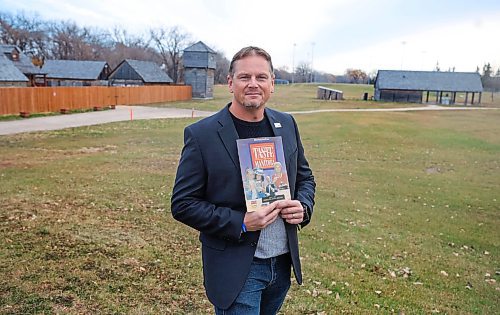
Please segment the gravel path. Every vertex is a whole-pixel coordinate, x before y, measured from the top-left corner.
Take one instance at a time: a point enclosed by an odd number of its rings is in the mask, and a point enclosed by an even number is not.
[[[10,121],[6,121],[0,122],[0,135],[4,135],[28,132],[50,130],[55,130],[67,128],[100,124],[112,122],[131,120],[131,114],[133,119],[181,118],[196,117],[205,117],[213,114],[213,112],[184,109],[170,108],[161,108],[142,106],[117,106],[115,110],[110,110],[80,113],[76,114],[41,117]],[[418,111],[441,110],[494,110],[498,108],[470,107],[446,107],[434,105],[406,108],[382,108],[360,109],[334,109],[299,111],[291,111],[290,114],[306,114],[328,112],[395,112]]]
[[[0,122],[0,135],[12,134],[26,132],[63,129],[65,128],[94,125],[112,122],[131,120],[131,112],[133,120],[140,119],[173,118],[202,117],[209,116],[213,112],[201,111],[194,111],[186,109],[166,108],[160,108],[141,106],[117,106],[115,110],[98,111],[72,114],[31,118],[27,119]]]

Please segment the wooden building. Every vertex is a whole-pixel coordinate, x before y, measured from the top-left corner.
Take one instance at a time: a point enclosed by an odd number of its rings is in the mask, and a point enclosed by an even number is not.
[[[111,70],[106,61],[92,61],[70,60],[46,60],[43,66],[42,70],[47,73],[47,86],[108,86],[107,78]]]
[[[321,86],[318,86],[317,93],[317,97],[318,99],[327,100],[342,100],[343,98],[343,91],[333,89]]]
[[[115,86],[132,86],[151,85],[168,84],[173,83],[173,81],[166,72],[161,69],[158,65],[153,62],[127,59],[121,62],[110,74],[108,77],[109,84]]]
[[[41,85],[44,85],[45,81],[45,73],[41,70],[33,65],[30,58],[23,53],[20,48],[14,45],[8,45],[0,44],[0,59],[2,64],[0,66],[0,72],[4,72],[4,74],[10,73],[9,76],[16,72],[12,68],[13,65],[27,80],[27,84],[19,83],[22,81],[2,81],[4,86],[6,85],[11,86],[37,86],[37,82],[42,82]]]
[[[214,77],[216,65],[215,57],[217,53],[201,41],[200,41],[185,49],[183,54],[184,76],[184,81],[186,85],[192,85],[192,94],[193,98],[203,98],[201,99],[213,98],[213,93]]]
[[[29,83],[28,79],[18,68],[13,65],[11,61],[7,59],[8,58],[0,54],[0,87],[27,87]]]
[[[447,72],[425,71],[408,71],[386,70],[379,70],[374,85],[375,91],[374,96],[375,100],[394,102],[427,103],[432,102],[438,104],[455,104],[457,101],[457,93],[465,93],[464,105],[471,104],[481,104],[481,97],[483,90],[480,75],[475,72]],[[436,94],[430,100],[430,93]]]

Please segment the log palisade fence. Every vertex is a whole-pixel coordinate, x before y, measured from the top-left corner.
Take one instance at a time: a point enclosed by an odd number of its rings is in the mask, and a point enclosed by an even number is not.
[[[26,87],[16,88],[0,88],[0,115],[13,114],[18,114],[22,112],[34,113],[49,112],[58,112],[62,110],[89,109],[96,107],[105,107],[115,105],[137,105],[164,102],[186,100],[191,100],[192,86],[185,86],[176,85],[172,86],[147,86],[125,87],[38,87],[30,88]]]

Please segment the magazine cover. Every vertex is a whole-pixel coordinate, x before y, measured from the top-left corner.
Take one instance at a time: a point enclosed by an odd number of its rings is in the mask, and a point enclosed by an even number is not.
[[[287,175],[281,135],[277,137],[240,139],[237,142],[239,159],[247,209],[250,212],[259,210],[262,206],[266,206],[276,200],[291,199],[291,197]]]

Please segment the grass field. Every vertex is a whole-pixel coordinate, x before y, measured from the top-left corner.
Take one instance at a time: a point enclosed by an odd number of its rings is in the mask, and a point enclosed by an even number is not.
[[[500,211],[500,110],[481,111],[384,113],[327,113],[297,116],[305,149],[317,181],[317,203],[312,223],[300,232],[304,278],[304,286],[293,285],[283,309],[283,314],[386,314],[402,312],[406,314],[495,314],[500,308]],[[169,212],[169,200],[182,142],[183,128],[196,119],[170,119],[126,122],[0,137],[0,313],[5,314],[123,314],[203,314],[212,312],[202,285],[200,248],[196,232],[173,220]],[[302,87],[281,94],[279,86],[272,102],[282,109],[318,108],[324,105],[300,94]],[[228,97],[220,86],[213,101],[195,101],[183,105],[200,109],[217,109]],[[352,106],[364,106],[362,102],[352,100]]]
[[[364,91],[373,96],[373,86],[360,84],[356,85],[352,84],[322,84],[320,85],[344,91],[344,101],[328,101],[316,99],[316,91],[318,84],[295,84],[293,85],[275,85],[275,97],[271,98],[268,106],[284,111],[308,110],[338,108],[372,108],[376,107],[381,108],[409,107],[422,106],[421,104],[412,104],[390,103],[367,101],[361,101]],[[220,85],[214,87],[214,98],[211,100],[195,100],[187,102],[172,102],[161,104],[156,104],[153,106],[162,106],[215,111],[221,108],[221,106],[229,102],[231,97],[226,86]]]
[[[373,85],[355,84],[318,84],[311,84],[276,85],[275,92],[275,97],[271,98],[268,106],[284,111],[309,110],[337,108],[383,108],[416,107],[424,106],[426,104],[392,103],[369,101],[362,101],[363,95],[366,91],[371,98],[374,92]],[[152,106],[161,106],[214,111],[220,109],[222,105],[230,101],[230,95],[226,86],[220,85],[214,87],[214,98],[211,100],[195,100],[187,102],[172,102],[160,104],[155,104]],[[341,101],[328,101],[316,99],[316,90],[319,85],[343,91],[345,100]],[[489,107],[500,107],[500,93],[495,93],[492,98],[491,93],[485,92],[482,99],[482,106]],[[465,95],[457,94],[457,102],[462,101]],[[434,100],[436,96],[433,96],[430,100]],[[456,104],[458,107],[462,104]]]

